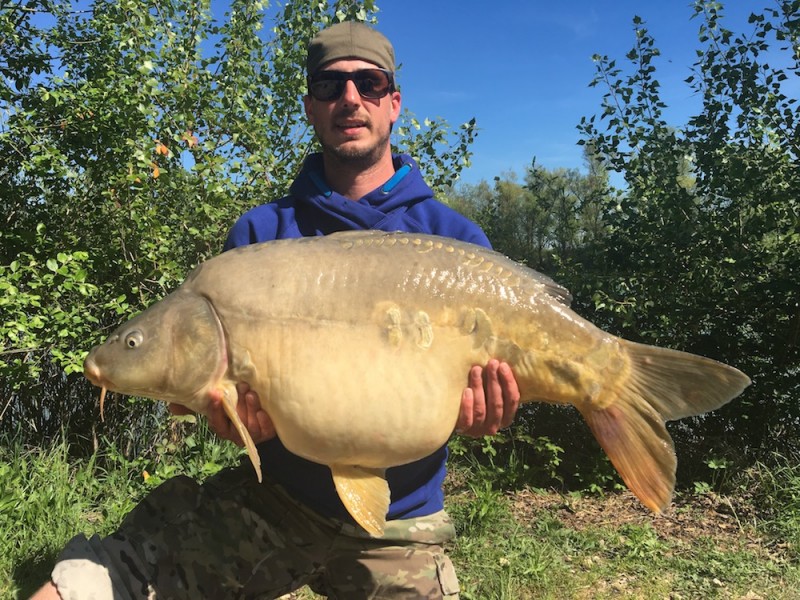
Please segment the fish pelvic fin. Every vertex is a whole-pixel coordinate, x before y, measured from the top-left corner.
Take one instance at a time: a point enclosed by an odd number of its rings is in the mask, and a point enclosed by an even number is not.
[[[631,375],[609,393],[616,395],[611,401],[584,404],[579,409],[595,436],[628,487],[646,507],[657,513],[664,511],[671,501],[675,482],[676,459],[672,440],[664,425],[666,421],[697,415],[719,408],[740,394],[750,383],[750,379],[735,368],[716,361],[688,353],[630,342],[622,340],[631,361]]]
[[[356,522],[374,537],[379,537],[383,534],[390,502],[390,493],[384,469],[374,469],[350,465],[331,465],[333,480],[338,494],[345,507]]]
[[[211,392],[211,396],[219,396],[226,414],[233,424],[244,443],[248,454],[257,476],[258,482],[262,483],[262,474],[260,457],[253,440],[242,421],[237,411],[238,397],[238,393],[233,382],[225,385],[220,389]]]

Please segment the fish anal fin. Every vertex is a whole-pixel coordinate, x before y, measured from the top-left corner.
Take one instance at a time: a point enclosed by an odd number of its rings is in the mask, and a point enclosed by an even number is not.
[[[383,533],[390,502],[390,493],[384,469],[373,469],[351,465],[331,465],[333,480],[338,494],[345,507],[356,522],[374,537],[380,537]]]
[[[212,390],[210,394],[212,398],[219,398],[226,414],[233,424],[244,443],[249,457],[256,473],[259,483],[262,483],[262,475],[260,458],[254,442],[237,412],[238,394],[236,387],[232,382],[214,390]]]
[[[662,419],[646,405],[621,402],[602,409],[584,408],[581,412],[599,443],[627,486],[645,506],[657,514],[663,511],[670,505],[675,483],[676,459],[673,443]]]

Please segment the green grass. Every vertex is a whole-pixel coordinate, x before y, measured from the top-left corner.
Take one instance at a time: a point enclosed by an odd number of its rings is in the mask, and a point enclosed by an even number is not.
[[[203,426],[192,428],[193,418],[181,417],[172,420],[153,435],[153,452],[148,456],[126,459],[114,446],[106,446],[89,459],[70,458],[68,445],[62,441],[55,441],[50,448],[22,448],[12,440],[0,440],[0,583],[0,600],[11,598],[26,598],[48,578],[57,554],[74,535],[106,534],[113,532],[122,519],[147,492],[169,477],[179,472],[201,479],[216,472],[224,466],[236,463],[242,452],[230,443],[217,443]],[[182,439],[180,445],[172,440]]]
[[[459,535],[451,552],[464,588],[463,598],[487,599],[566,598],[648,598],[691,599],[699,598],[800,599],[800,548],[797,535],[800,530],[800,466],[797,461],[786,460],[770,467],[760,464],[730,483],[735,495],[704,494],[680,496],[665,516],[652,515],[639,506],[631,494],[586,495],[524,490],[501,493],[484,481],[477,485],[462,473],[458,484],[448,494],[448,509],[459,525]]]
[[[796,458],[776,456],[771,467],[760,463],[751,468],[749,476],[756,484],[743,491],[751,496],[751,503],[759,505],[762,515],[763,527],[774,537],[782,540],[795,555],[800,555],[800,461]]]
[[[770,553],[774,540],[764,538],[761,545],[753,543],[753,535],[729,536],[702,535],[687,541],[679,535],[665,535],[650,524],[600,525],[588,524],[579,528],[562,523],[548,508],[527,524],[513,517],[511,512],[499,518],[486,531],[462,531],[451,552],[461,579],[465,598],[483,599],[570,598],[744,598],[782,599],[800,598],[800,571],[795,557]],[[696,518],[703,518],[702,511],[697,510]],[[465,498],[461,502],[469,503],[477,500]]]
[[[506,493],[485,479],[479,480],[468,469],[456,466],[448,484],[447,507],[456,522],[458,537],[447,549],[458,570],[464,600],[525,600],[535,598],[645,598],[692,599],[697,598],[800,599],[800,470],[797,461],[786,459],[769,467],[759,464],[742,475],[726,496],[707,493],[681,496],[666,517],[653,517],[641,509],[629,494],[610,493],[606,496],[570,495],[524,489]],[[88,460],[71,459],[66,443],[56,443],[49,449],[23,449],[7,443],[0,447],[0,598],[26,598],[45,580],[59,550],[75,534],[109,533],[141,497],[158,482],[180,470],[201,478],[236,460],[240,452],[231,446],[212,443],[206,435],[192,434],[180,448],[165,434],[159,447],[159,461],[142,458],[127,461],[111,447]],[[318,598],[307,591],[299,591],[293,599]]]
[[[513,516],[508,499],[497,493],[492,497],[485,487],[474,487],[469,491],[451,496],[448,500],[448,509],[457,524],[458,535],[449,552],[458,572],[462,590],[461,597],[466,600],[541,598],[546,591],[554,586],[555,582],[565,576],[567,570],[563,564],[557,548],[545,537],[533,537],[527,525],[519,523]]]
[[[0,546],[0,598],[26,597],[47,578],[56,555],[68,540],[77,533],[109,533],[125,513],[132,508],[137,497],[130,473],[122,470],[102,471],[94,460],[69,461],[66,444],[60,443],[47,450],[11,448],[0,448],[0,530],[3,534]]]

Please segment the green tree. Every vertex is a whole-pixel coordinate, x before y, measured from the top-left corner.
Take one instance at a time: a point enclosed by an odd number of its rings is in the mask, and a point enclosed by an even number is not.
[[[84,2],[32,0],[0,8],[0,204],[3,220],[0,254],[0,336],[4,342],[0,354],[0,430],[16,431],[33,442],[57,433],[62,427],[88,436],[97,418],[96,395],[78,374],[83,354],[119,322],[174,288],[197,262],[219,251],[229,226],[246,208],[282,196],[315,142],[303,114],[305,42],[323,26],[345,19],[376,21],[377,5],[371,0],[289,1],[273,8],[257,0],[231,0],[225,15],[213,14],[209,0],[199,2],[112,0]],[[398,147],[418,157],[430,181],[441,189],[453,183],[469,158],[469,146],[475,134],[474,121],[453,130],[442,120],[419,122],[407,112],[395,135]],[[116,436],[135,435],[131,414],[147,422],[153,410],[147,403],[112,420],[102,432]]]
[[[601,115],[582,120],[581,131],[606,167],[625,176],[625,193],[609,202],[604,210],[609,232],[604,241],[605,263],[595,270],[597,289],[593,298],[596,319],[627,337],[701,353],[736,365],[752,377],[755,385],[741,398],[702,421],[702,427],[676,427],[691,443],[720,448],[727,442],[737,453],[797,449],[800,420],[797,399],[800,394],[800,303],[800,207],[796,192],[800,185],[797,132],[800,121],[796,99],[789,92],[799,76],[800,1],[785,0],[749,17],[750,32],[736,33],[725,28],[721,3],[697,0],[693,15],[700,21],[698,58],[686,83],[702,101],[701,110],[680,128],[667,123],[655,66],[660,54],[642,19],[634,18],[636,45],[627,55],[627,68],[606,57],[596,56],[597,74],[593,84],[606,87]]]
[[[508,173],[495,177],[494,187],[483,181],[474,186],[463,186],[449,195],[451,204],[481,224],[495,248],[509,256],[539,270],[554,274],[559,263],[573,257],[579,250],[603,234],[604,228],[601,208],[609,191],[607,174],[600,165],[591,163],[591,159],[586,157],[590,168],[588,175],[574,169],[547,169],[538,165],[534,159],[524,173],[524,182],[520,183],[514,173]]]

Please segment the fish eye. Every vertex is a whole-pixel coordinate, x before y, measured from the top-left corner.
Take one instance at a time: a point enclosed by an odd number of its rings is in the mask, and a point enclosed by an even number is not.
[[[126,347],[133,349],[137,347],[142,343],[143,339],[142,333],[138,329],[127,334],[124,341]]]

